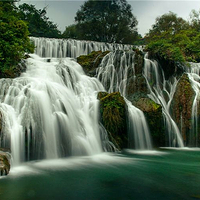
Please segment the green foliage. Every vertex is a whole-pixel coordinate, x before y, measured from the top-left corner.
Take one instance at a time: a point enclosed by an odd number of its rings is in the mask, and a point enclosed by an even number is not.
[[[57,25],[50,21],[48,17],[46,16],[47,12],[46,11],[46,7],[42,9],[37,10],[34,5],[30,5],[25,3],[19,6],[19,10],[20,18],[25,21],[27,22],[29,29],[30,35],[36,37],[41,37],[58,38],[62,35],[61,34],[57,27]]]
[[[103,42],[129,43],[133,43],[137,35],[137,28],[136,30],[137,20],[133,15],[131,11],[131,7],[126,0],[114,0],[106,1],[88,0],[82,5],[80,10],[76,14],[75,21],[77,22],[76,27],[76,33],[79,33],[78,38],[79,39],[91,40]],[[66,32],[70,29],[68,26]]]
[[[190,26],[197,31],[200,32],[200,9],[199,11],[193,10],[192,10],[190,14],[190,19],[189,23],[190,21]]]
[[[34,47],[30,40],[28,36],[29,35],[28,28],[25,22],[19,19],[17,12],[17,10],[13,2],[9,1],[11,2],[0,2],[0,34],[0,39],[1,37],[0,44],[0,72],[2,73],[8,70],[10,70],[23,58],[25,53],[33,52],[34,51]]]
[[[148,44],[146,49],[148,50],[153,57],[170,61],[182,63],[186,61],[192,61],[194,62],[199,60],[200,56],[200,51],[199,47],[200,43],[200,33],[190,26],[188,22],[187,22],[173,13],[172,12],[162,15],[161,17],[157,18],[155,23],[147,36]]]
[[[64,38],[79,39],[80,37],[76,27],[76,24],[72,24],[74,25],[67,26],[65,30],[62,35],[63,39]]]

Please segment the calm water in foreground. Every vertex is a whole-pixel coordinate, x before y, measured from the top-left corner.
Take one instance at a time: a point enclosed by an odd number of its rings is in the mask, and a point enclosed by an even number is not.
[[[171,199],[175,200],[180,199],[200,199],[200,149],[194,149],[177,150],[173,149],[162,149],[158,151],[148,152],[127,151],[121,154],[103,154],[92,157],[77,157],[65,159],[42,161],[26,163],[22,166],[13,168],[9,176],[0,178],[0,200],[31,200],[70,199],[92,199],[96,200],[115,199],[162,199]]]

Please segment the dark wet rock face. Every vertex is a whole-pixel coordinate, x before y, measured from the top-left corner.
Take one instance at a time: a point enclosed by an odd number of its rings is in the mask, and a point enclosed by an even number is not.
[[[183,74],[179,81],[178,81],[175,94],[174,95],[171,105],[171,111],[174,119],[178,126],[181,131],[184,142],[184,143],[186,146],[190,145],[190,141],[191,123],[192,109],[193,101],[195,96],[195,92],[192,87],[188,76],[187,74]]]
[[[133,103],[136,107],[143,111],[149,127],[151,135],[152,142],[154,147],[165,146],[165,138],[164,121],[162,111],[162,106],[156,103],[152,100],[151,99],[146,97],[141,97],[143,98],[138,98],[138,100],[135,100]]]

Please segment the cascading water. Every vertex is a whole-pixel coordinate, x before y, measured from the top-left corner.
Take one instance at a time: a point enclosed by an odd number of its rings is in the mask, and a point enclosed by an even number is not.
[[[0,146],[6,148],[11,148],[13,159],[13,164],[18,164],[21,162],[28,160],[56,158],[71,155],[89,155],[98,153],[115,148],[109,141],[106,131],[99,122],[98,115],[98,104],[97,95],[98,91],[105,91],[104,87],[96,78],[92,78],[85,75],[81,67],[73,59],[67,58],[62,58],[68,56],[75,57],[81,54],[87,54],[94,50],[102,50],[100,51],[122,49],[127,50],[133,47],[129,45],[108,44],[102,43],[85,41],[65,40],[38,38],[31,38],[36,46],[36,53],[46,58],[37,57],[34,53],[27,61],[27,67],[26,72],[19,77],[14,79],[0,79],[0,109],[3,121],[0,136]],[[133,52],[122,52],[121,56],[117,58],[116,50],[104,58],[98,73],[98,77],[103,83],[109,92],[120,91],[126,98],[126,88],[127,76],[134,75],[134,56]],[[151,142],[147,125],[143,113],[126,100],[129,112],[129,133],[134,132],[134,136],[130,134],[130,147],[134,147],[140,149],[151,149]],[[105,85],[103,79],[109,83],[109,87]],[[109,73],[112,73],[112,80],[109,79]],[[115,69],[115,64],[121,67]],[[134,139],[135,145],[131,144]],[[101,69],[106,70],[104,73]],[[109,69],[111,65],[113,68]]]
[[[193,101],[192,110],[192,125],[191,132],[189,140],[189,144],[192,146],[197,146],[199,145],[199,141],[200,137],[198,131],[199,133],[199,121],[198,112],[200,96],[200,63],[190,63],[190,67],[187,68],[188,74],[188,76],[192,84],[192,87],[195,92],[195,96]]]
[[[144,74],[146,78],[150,92],[149,96],[152,100],[161,105],[162,105],[163,110],[163,114],[165,121],[165,126],[166,132],[168,136],[168,145],[171,147],[176,147],[176,146],[180,147],[184,147],[183,140],[180,132],[177,125],[176,124],[172,118],[169,111],[170,104],[172,100],[176,87],[177,81],[175,77],[173,77],[169,80],[165,80],[164,73],[156,61],[149,60],[146,55],[145,59]]]
[[[43,38],[39,38],[31,37],[31,39],[36,47],[35,52],[38,55],[42,57],[54,57],[58,58],[67,57],[75,58],[81,55],[86,55],[92,52],[93,51],[105,51],[110,50],[108,51],[119,50],[129,50],[134,46],[130,45],[126,45],[113,43],[106,43],[91,41],[84,41],[69,39],[57,39]]]
[[[128,107],[128,112],[129,114],[128,119],[129,123],[128,127],[129,139],[129,147],[139,149],[152,149],[152,147],[149,130],[143,112],[134,106],[126,98],[127,79],[131,76],[135,77],[134,60],[135,55],[133,51],[122,51],[116,50],[118,51],[111,52],[104,57],[97,71],[97,77],[101,82],[108,92],[115,92],[119,91],[125,98],[126,103]]]
[[[97,79],[86,76],[83,72],[81,66],[70,58],[60,59],[52,59],[49,63],[49,59],[41,58],[35,55],[32,55],[27,61],[27,71],[19,77],[15,79],[0,79],[0,85],[1,89],[0,94],[1,100],[0,109],[3,116],[4,122],[3,130],[1,134],[1,147],[10,147],[11,142],[11,149],[14,161],[14,164],[18,164],[22,161],[35,159],[52,158],[62,157],[68,155],[90,155],[100,153],[104,147],[102,147],[98,117],[98,108],[97,91],[104,91],[103,87]],[[109,146],[109,141],[107,140],[107,146]]]

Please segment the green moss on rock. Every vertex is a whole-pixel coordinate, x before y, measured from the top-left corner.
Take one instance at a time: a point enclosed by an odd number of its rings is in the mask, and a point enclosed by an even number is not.
[[[97,100],[98,98],[99,100],[108,95],[110,93],[104,92],[99,92],[97,96]]]
[[[101,52],[103,51],[94,51],[92,52],[88,55],[82,55],[78,57],[77,58],[77,62],[82,66],[85,73],[89,76],[94,76],[96,72],[96,68],[98,67],[102,60],[105,55],[109,53],[109,51]]]
[[[128,144],[127,125],[127,111],[126,104],[123,97],[121,96],[119,92],[115,92],[115,93],[108,94],[105,96],[104,94],[103,96],[100,100],[100,110],[102,123],[108,132],[110,141],[119,149],[126,148]],[[100,96],[102,95],[97,95]]]
[[[173,115],[173,117],[178,126],[181,131],[182,135],[185,145],[190,146],[193,139],[193,141],[195,141],[193,137],[190,142],[191,123],[192,109],[193,101],[195,96],[195,92],[192,87],[188,76],[186,73],[182,75],[182,76],[177,84],[176,91],[174,95],[174,97],[171,104],[171,108]]]

